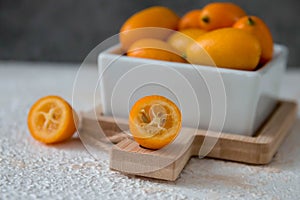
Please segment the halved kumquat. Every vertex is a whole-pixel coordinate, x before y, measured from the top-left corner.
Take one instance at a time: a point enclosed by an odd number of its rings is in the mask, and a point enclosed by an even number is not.
[[[129,127],[135,141],[143,147],[151,149],[159,149],[167,145],[173,141],[177,136],[181,128],[181,113],[175,103],[168,99],[162,96],[154,95],[152,96],[147,96],[142,98],[135,103],[130,112],[129,119]]]
[[[78,120],[78,118],[76,114],[71,107],[65,100],[60,97],[56,96],[47,96],[40,99],[36,102],[34,104],[31,108],[28,115],[27,122],[29,130],[32,136],[37,140],[44,143],[48,144],[61,142],[66,140],[72,137],[72,136],[76,130],[76,125],[75,125]]]

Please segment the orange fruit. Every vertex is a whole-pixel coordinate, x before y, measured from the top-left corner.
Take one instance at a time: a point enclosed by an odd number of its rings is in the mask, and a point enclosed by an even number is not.
[[[152,96],[147,96],[140,99],[134,104],[130,112],[129,117],[129,127],[135,141],[139,143],[143,147],[151,149],[159,149],[165,146],[170,143],[175,139],[179,132],[181,128],[181,113],[177,106],[170,100],[162,96],[154,95]]]
[[[201,13],[201,10],[197,9],[198,10],[193,10],[188,12],[180,19],[178,27],[179,30],[187,29],[192,28],[200,28],[199,18]]]
[[[160,60],[176,62],[187,62],[181,56],[179,52],[167,43],[163,41],[155,39],[149,38],[145,38],[147,39],[143,39],[139,40],[132,44],[127,53],[127,56],[134,57],[144,58]]]
[[[167,42],[169,44],[176,49],[183,55],[185,55],[186,49],[189,45],[193,42],[201,35],[205,33],[206,33],[206,31],[201,29],[192,28],[190,29],[185,29],[178,32],[173,33],[168,39]]]
[[[29,130],[32,136],[37,140],[44,143],[48,144],[61,142],[71,138],[76,130],[75,122],[76,123],[78,119],[76,114],[71,107],[65,100],[60,97],[56,96],[47,96],[40,99],[36,102],[34,104],[31,108],[28,115],[27,122]]]
[[[218,29],[207,33],[201,36],[197,39],[197,43],[191,44],[187,49],[187,60],[192,63],[196,64],[211,65],[215,65],[219,67],[226,68],[238,69],[243,70],[254,70],[258,64],[261,54],[261,47],[258,39],[253,35],[245,31],[239,29],[233,28],[225,28],[221,29]]]
[[[230,27],[240,18],[246,15],[245,11],[241,8],[235,4],[231,3],[223,2],[217,2],[215,3],[211,3],[207,5],[203,8],[199,19],[201,28],[205,29],[206,30],[212,30],[220,28],[229,27]]]
[[[273,54],[273,42],[272,35],[268,27],[264,22],[264,21],[259,18],[255,16],[245,16],[238,20],[233,26],[235,28],[241,29],[251,33],[257,37],[260,43],[262,48],[262,52],[261,59],[260,63],[263,64],[267,62],[272,58]]]
[[[125,51],[136,41],[143,38],[154,38],[163,40],[167,38],[171,32],[166,30],[152,29],[136,30],[134,29],[149,27],[154,27],[167,29],[176,30],[180,19],[178,15],[170,9],[165,7],[159,6],[155,6],[143,10],[138,12],[130,17],[122,26],[120,32],[120,40],[122,47]]]

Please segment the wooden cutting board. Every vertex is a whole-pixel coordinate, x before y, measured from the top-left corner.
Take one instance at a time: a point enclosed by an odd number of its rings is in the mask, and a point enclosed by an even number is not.
[[[297,103],[286,101],[280,101],[272,114],[261,127],[253,137],[234,134],[209,132],[205,130],[195,130],[187,128],[182,128],[181,132],[174,142],[161,150],[151,150],[140,147],[136,142],[125,134],[120,133],[121,129],[126,131],[128,127],[127,121],[118,120],[118,126],[114,119],[109,117],[99,116],[97,120],[89,115],[84,115],[83,119],[82,128],[90,131],[95,131],[100,127],[95,127],[95,122],[100,125],[109,138],[118,137],[123,139],[110,149],[110,168],[124,173],[166,180],[176,180],[182,170],[190,158],[194,156],[205,155],[208,157],[246,163],[253,164],[266,164],[270,162],[277,151],[280,145],[289,132],[296,118],[297,108]]]

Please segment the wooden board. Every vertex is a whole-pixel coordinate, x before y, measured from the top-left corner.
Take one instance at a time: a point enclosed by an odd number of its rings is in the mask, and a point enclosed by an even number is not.
[[[161,150],[151,150],[140,147],[135,141],[130,138],[126,137],[111,148],[110,155],[110,168],[124,173],[133,174],[148,177],[166,180],[176,180],[182,170],[190,158],[190,157],[199,155],[200,147],[202,154],[208,152],[207,157],[234,161],[252,164],[265,164],[269,163],[280,145],[289,132],[296,118],[297,108],[297,103],[285,101],[280,101],[277,107],[272,114],[261,127],[253,137],[224,133],[220,134],[203,130],[195,130],[186,128],[182,128],[181,132],[174,142]],[[108,132],[110,136],[117,133],[120,134],[121,129],[116,124],[114,119],[101,116],[98,120],[103,130]],[[89,128],[91,130],[96,130],[89,124],[92,119],[87,117],[84,121],[83,127]],[[123,130],[129,128],[126,121],[117,122]],[[207,150],[203,148],[206,144]],[[216,145],[207,145],[211,143]]]

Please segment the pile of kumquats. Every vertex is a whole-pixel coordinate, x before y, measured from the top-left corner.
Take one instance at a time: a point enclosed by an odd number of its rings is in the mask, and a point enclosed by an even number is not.
[[[160,6],[156,6],[145,9],[136,13],[126,20],[120,31],[120,43],[127,56],[160,60],[205,65],[211,65],[219,67],[243,70],[254,70],[263,65],[271,59],[273,54],[273,40],[269,29],[265,23],[258,17],[248,15],[242,8],[235,4],[224,2],[217,2],[208,4],[202,8],[190,11],[180,18],[175,12],[168,8]],[[163,32],[147,30],[143,31],[138,29],[153,27],[162,28],[175,31],[167,31]]]

